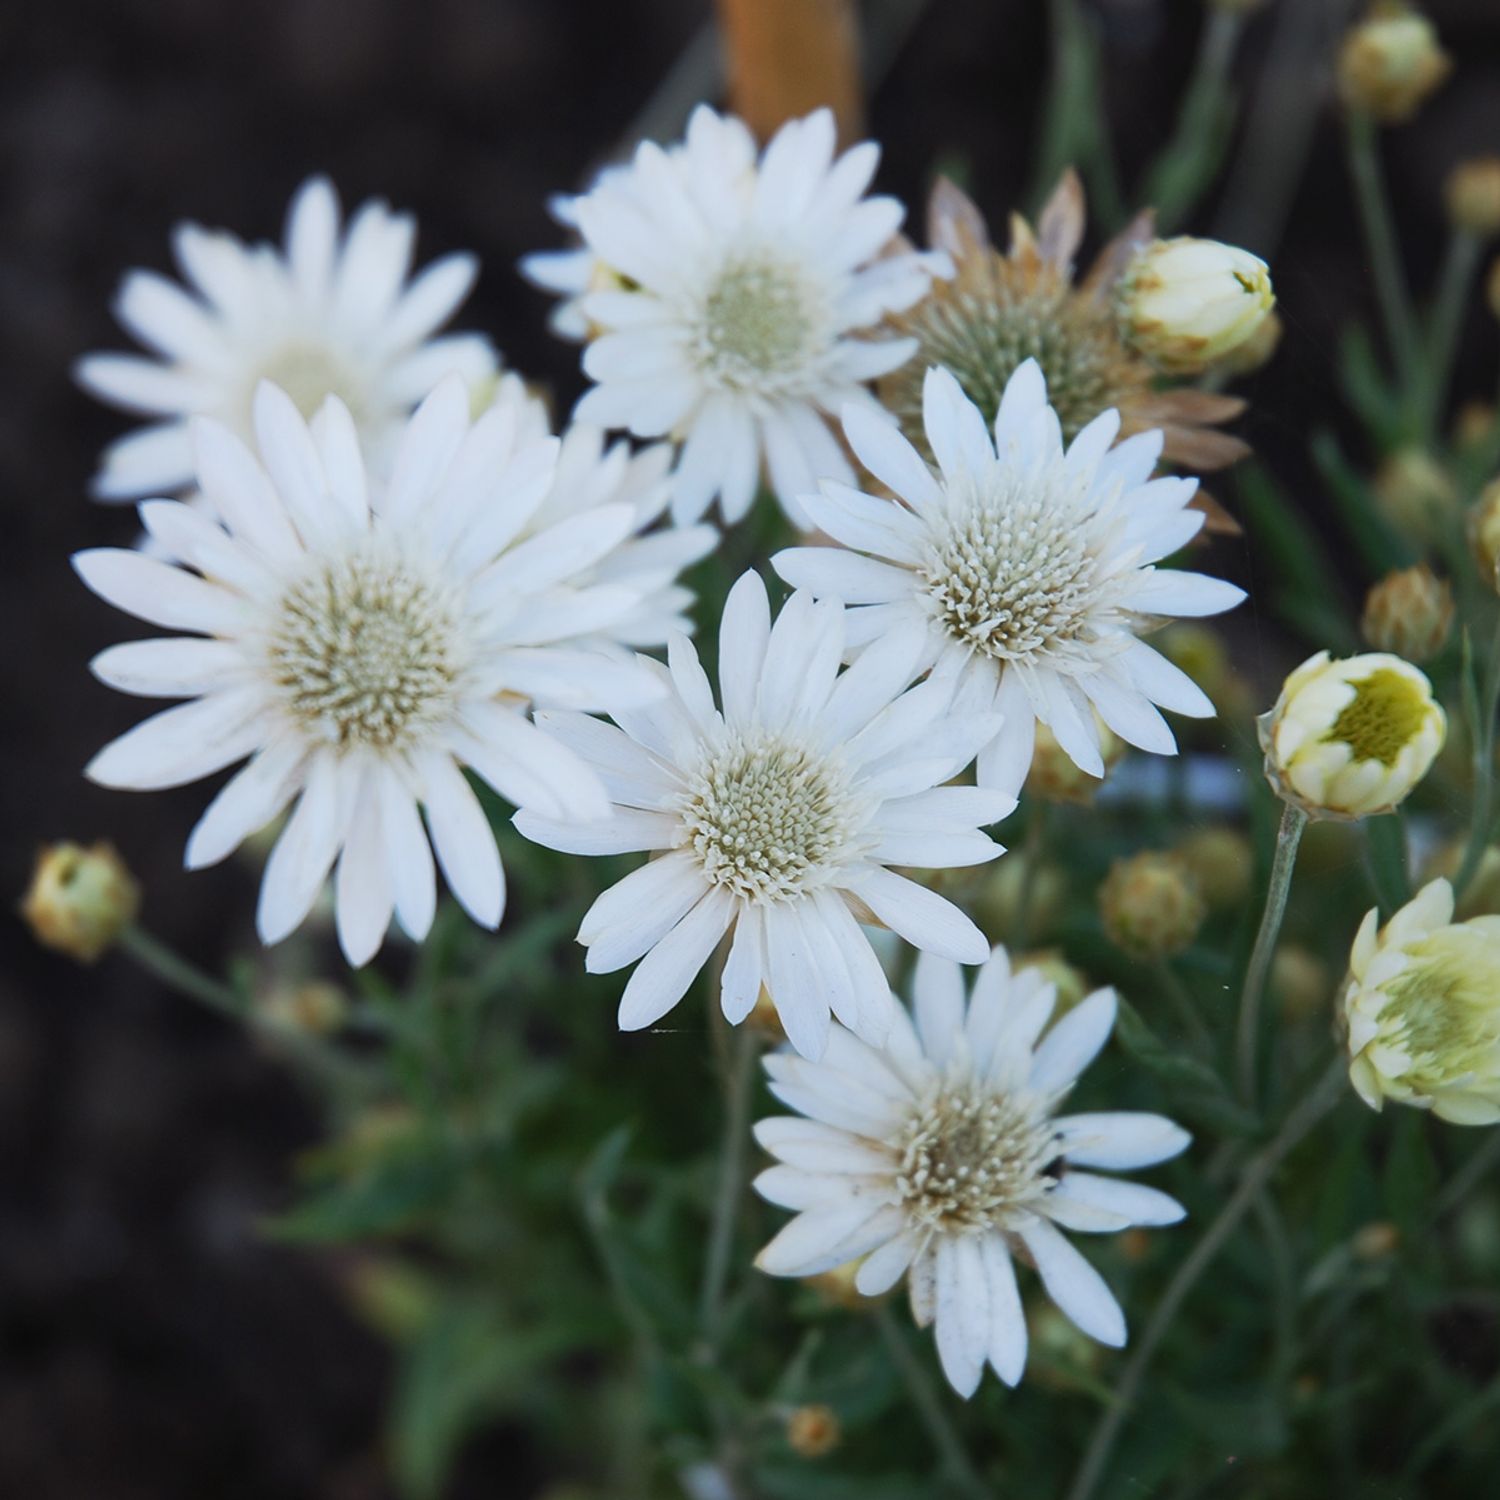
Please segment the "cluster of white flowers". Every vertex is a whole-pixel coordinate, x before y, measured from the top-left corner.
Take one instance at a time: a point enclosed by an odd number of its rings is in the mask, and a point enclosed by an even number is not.
[[[185,226],[175,244],[191,292],[143,271],[125,282],[119,317],[160,359],[91,355],[78,373],[93,392],[154,419],[107,453],[98,492],[141,504],[149,549],[84,551],[76,568],[97,595],[173,635],[105,650],[93,670],[124,693],[181,700],[101,750],[87,774],[110,787],[173,787],[247,761],[214,797],[186,846],[189,866],[211,865],[290,807],[266,867],[257,925],[269,944],[297,928],[333,870],[338,936],[351,964],[373,957],[392,919],[419,941],[433,921],[436,866],[477,923],[500,922],[506,887],[491,820],[465,769],[513,805],[524,836],[568,853],[653,855],[594,902],[578,932],[593,974],[636,965],[619,1004],[622,1028],[649,1027],[675,1005],[721,943],[720,1005],[736,1024],[768,993],[795,1051],[770,1059],[774,1092],[810,1119],[765,1122],[760,1139],[784,1162],[759,1180],[766,1196],[801,1213],[761,1257],[766,1270],[796,1275],[868,1254],[858,1285],[874,1295],[907,1273],[918,1322],[934,1322],[945,1372],[967,1394],[987,1362],[1014,1384],[1026,1354],[1011,1253],[1024,1252],[1061,1308],[1094,1337],[1121,1343],[1124,1318],[1097,1275],[1056,1231],[1170,1222],[1181,1210],[1163,1195],[1077,1169],[1142,1167],[1183,1149],[1187,1136],[1156,1117],[1054,1113],[1112,1026],[1113,996],[1099,992],[1040,1037],[1054,1003],[1050,986],[1009,976],[1005,957],[955,905],[892,867],[942,871],[1002,853],[985,831],[1013,809],[1040,721],[1083,771],[1103,775],[1098,723],[1146,751],[1175,752],[1161,709],[1209,715],[1204,694],[1139,638],[1164,616],[1220,612],[1242,596],[1219,580],[1157,567],[1199,530],[1193,480],[1157,476],[1159,432],[1115,443],[1120,421],[1108,411],[1066,444],[1036,364],[1017,370],[991,425],[943,369],[926,374],[925,437],[936,468],[904,439],[868,386],[917,347],[884,327],[950,268],[900,244],[901,205],[867,193],[879,156],[868,142],[838,156],[827,111],[787,124],[759,156],[745,126],[700,108],[675,149],[648,145],[556,210],[583,244],[526,262],[531,278],[565,295],[555,324],[584,341],[589,388],[559,439],[541,405],[477,335],[434,337],[473,281],[473,260],[450,255],[409,282],[413,221],[367,204],[341,236],[333,189],[315,179],[294,199],[283,252]],[[733,585],[717,637],[718,697],[692,644],[682,570],[712,551],[718,534],[699,521],[716,499],[727,523],[745,516],[763,476],[793,522],[824,533],[775,556],[774,568],[795,590],[776,618],[758,573]],[[920,950],[916,1031],[892,995],[864,928],[883,925]],[[984,965],[966,1007],[958,964]],[[835,424],[869,478],[860,489]]]

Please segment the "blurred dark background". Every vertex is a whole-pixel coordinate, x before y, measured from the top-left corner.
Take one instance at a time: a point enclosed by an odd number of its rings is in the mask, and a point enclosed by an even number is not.
[[[309,171],[329,171],[349,206],[374,193],[418,214],[423,259],[457,246],[480,251],[485,271],[460,322],[489,331],[511,364],[554,385],[564,406],[580,389],[575,350],[546,335],[547,300],[515,275],[517,257],[559,240],[543,206],[627,139],[671,67],[688,57],[654,119],[717,87],[706,0],[264,0],[248,7],[194,0],[10,0],[0,14],[0,626],[5,693],[0,892],[21,893],[37,843],[50,837],[111,838],[145,882],[147,925],[212,966],[249,939],[254,875],[241,863],[189,878],[178,854],[205,795],[201,788],[144,797],[103,792],[78,775],[89,753],[136,719],[140,706],[93,683],[85,663],[117,634],[116,616],[77,585],[66,559],[78,547],[133,539],[133,515],[89,502],[86,487],[98,450],[123,424],[72,388],[69,365],[88,349],[123,346],[107,307],[125,267],[166,268],[169,226],[186,216],[252,237],[278,237],[287,197]],[[0,944],[0,1496],[136,1500],[384,1497],[379,1432],[387,1369],[380,1343],[343,1310],[338,1262],[265,1244],[256,1222],[286,1202],[290,1162],[319,1124],[281,1068],[242,1034],[144,980],[118,956],[86,971],[40,951],[8,914]],[[904,0],[873,6],[871,133],[885,145],[882,186],[917,203],[935,163],[962,167],[980,204],[997,217],[1029,193],[1045,76],[1045,6],[1034,0]],[[1260,116],[1312,93],[1318,130],[1281,234],[1253,203],[1254,173],[1189,227],[1235,233],[1271,258],[1288,334],[1277,360],[1247,386],[1254,408],[1242,429],[1315,513],[1321,504],[1303,452],[1310,423],[1340,419],[1329,363],[1340,324],[1368,311],[1368,287],[1322,62],[1313,55],[1271,80],[1267,63],[1282,10],[1316,0],[1275,0],[1250,29],[1239,72]],[[1500,147],[1500,6],[1492,0],[1430,0],[1458,73],[1413,125],[1388,136],[1388,163],[1414,279],[1427,285],[1442,248],[1441,177],[1455,160]],[[1167,136],[1201,23],[1203,0],[1094,0],[1107,49],[1109,114],[1127,182]],[[511,1434],[472,1450],[454,1487],[459,1497],[543,1494],[551,1476],[533,1473]],[[1457,396],[1492,393],[1497,347],[1493,323],[1476,310],[1466,330]],[[1243,548],[1230,544],[1225,567],[1247,571]]]

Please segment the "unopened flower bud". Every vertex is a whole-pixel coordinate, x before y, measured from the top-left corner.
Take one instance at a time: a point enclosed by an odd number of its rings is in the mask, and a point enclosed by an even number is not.
[[[1448,581],[1439,579],[1428,565],[1423,564],[1390,573],[1368,591],[1361,621],[1361,632],[1366,642],[1378,651],[1389,652],[1419,664],[1434,658],[1448,640],[1455,614],[1453,591]]]
[[[1377,1111],[1387,1099],[1431,1110],[1454,1124],[1488,1125],[1500,1122],[1500,916],[1480,916],[1455,924],[1453,888],[1442,879],[1429,883],[1381,929],[1375,909],[1367,914],[1352,947],[1349,976],[1339,1001],[1354,1089]]]
[[[278,986],[270,991],[260,1002],[260,1013],[264,1019],[284,1029],[312,1036],[330,1036],[341,1030],[348,1017],[348,999],[340,987],[325,981],[312,981],[301,984]]]
[[[1457,490],[1447,470],[1423,447],[1406,447],[1388,456],[1374,475],[1373,492],[1382,513],[1400,532],[1420,538],[1430,537],[1441,532],[1458,500]]]
[[[39,854],[20,912],[39,942],[84,963],[93,963],[107,951],[139,911],[140,888],[111,844],[101,841],[87,848],[74,843],[64,842],[44,847]]]
[[[1267,365],[1276,354],[1284,333],[1284,326],[1278,312],[1270,310],[1245,340],[1215,361],[1214,370],[1231,378],[1241,378],[1255,373]]]
[[[1388,653],[1369,653],[1335,661],[1325,650],[1308,659],[1289,676],[1273,709],[1257,721],[1267,777],[1278,795],[1315,817],[1356,819],[1390,812],[1401,803],[1427,772],[1446,738],[1446,717],[1424,672]]]
[[[1269,992],[1286,1019],[1299,1020],[1322,1014],[1326,1017],[1334,986],[1334,977],[1326,963],[1310,950],[1295,943],[1279,945],[1272,959],[1268,981]]]
[[[1082,771],[1058,743],[1049,726],[1038,722],[1032,761],[1025,785],[1027,791],[1040,799],[1053,802],[1086,805],[1091,803],[1103,780]],[[1122,756],[1126,747],[1096,716],[1096,729],[1106,775]]]
[[[1472,552],[1482,581],[1491,588],[1500,591],[1500,478],[1485,486],[1469,513],[1467,527]]]
[[[814,1459],[824,1457],[835,1449],[841,1441],[842,1429],[838,1417],[831,1407],[823,1404],[813,1404],[796,1408],[789,1415],[786,1425],[786,1440],[793,1451],[803,1458]]]
[[[1456,414],[1453,425],[1453,442],[1459,449],[1474,449],[1487,444],[1493,431],[1496,418],[1496,409],[1492,404],[1477,400],[1463,402]]]
[[[856,1285],[856,1276],[862,1260],[855,1259],[825,1272],[802,1278],[803,1283],[814,1291],[826,1303],[847,1310],[871,1310],[891,1294],[887,1292],[878,1297],[867,1297],[859,1291]]]
[[[1039,937],[1050,928],[1058,916],[1066,894],[1064,878],[1056,867],[1030,859],[1025,852],[1013,850],[1007,857],[987,867],[973,899],[975,918],[985,931],[1012,932],[1023,917],[1028,934]]]
[[[1056,997],[1053,1015],[1059,1017],[1071,1010],[1097,988],[1079,969],[1072,964],[1056,949],[1044,949],[1018,955],[1014,961],[1014,971],[1017,975],[1029,971],[1039,973],[1045,981],[1054,986]]]
[[[1453,64],[1441,46],[1434,27],[1426,17],[1400,0],[1375,0],[1364,18],[1345,35],[1338,59],[1338,77],[1341,96],[1348,107],[1363,111],[1382,123],[1397,123],[1410,118],[1424,101],[1447,77]]]
[[[1123,338],[1156,367],[1170,374],[1197,374],[1248,341],[1269,314],[1275,303],[1267,264],[1249,252],[1214,241],[1183,236],[1151,244],[1136,254],[1118,285],[1116,308]]]
[[[1225,826],[1204,827],[1188,835],[1176,848],[1176,855],[1194,878],[1205,901],[1211,909],[1229,909],[1241,903],[1249,894],[1254,875],[1254,853],[1248,838],[1238,830]]]
[[[1500,156],[1491,155],[1463,162],[1451,171],[1445,184],[1445,194],[1449,218],[1455,229],[1488,239],[1500,232]]]
[[[1355,1259],[1370,1262],[1386,1259],[1399,1248],[1401,1237],[1399,1227],[1388,1221],[1376,1221],[1363,1225],[1350,1239],[1350,1250]]]
[[[1146,851],[1115,861],[1099,890],[1099,904],[1106,935],[1122,950],[1138,958],[1161,958],[1178,954],[1190,946],[1203,923],[1206,908],[1200,890],[1184,863],[1176,855],[1158,851]]]

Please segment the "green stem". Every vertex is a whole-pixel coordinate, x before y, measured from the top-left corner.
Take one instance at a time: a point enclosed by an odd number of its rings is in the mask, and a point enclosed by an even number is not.
[[[1494,1132],[1482,1145],[1477,1148],[1442,1188],[1433,1205],[1431,1217],[1435,1219],[1444,1216],[1465,1201],[1474,1188],[1488,1179],[1500,1164],[1500,1132]]]
[[[881,1304],[872,1315],[932,1444],[955,1487],[972,1500],[991,1500],[991,1493],[972,1463],[961,1439],[949,1418],[940,1395],[923,1363],[914,1356],[905,1337],[896,1324],[887,1306]]]
[[[1016,954],[1023,952],[1028,946],[1035,891],[1038,884],[1042,857],[1045,845],[1047,806],[1045,802],[1038,800],[1032,804],[1021,853],[1023,877],[1012,924],[1011,953]]]
[[[1401,1475],[1402,1484],[1411,1483],[1434,1461],[1449,1444],[1494,1407],[1500,1406],[1500,1378],[1496,1378],[1466,1401],[1461,1403],[1419,1444]]]
[[[1263,1191],[1273,1172],[1339,1098],[1344,1086],[1346,1062],[1339,1056],[1290,1110],[1276,1136],[1246,1164],[1238,1186],[1173,1277],[1139,1340],[1118,1384],[1113,1399],[1100,1418],[1068,1494],[1068,1500],[1089,1500],[1102,1476],[1122,1424],[1130,1412],[1154,1354],[1188,1295]]]
[[[1398,244],[1378,152],[1376,123],[1364,112],[1351,109],[1346,114],[1346,139],[1351,173],[1383,322],[1402,388],[1408,404],[1414,399],[1421,357],[1414,312],[1401,263]]]
[[[743,1193],[755,1065],[759,1050],[757,1033],[749,1023],[742,1023],[736,1030],[732,1052],[725,1076],[725,1121],[719,1161],[719,1174],[709,1233],[700,1294],[699,1327],[705,1350],[711,1352],[717,1347],[723,1324],[724,1298],[739,1207]]]
[[[184,959],[161,941],[137,926],[130,926],[121,934],[120,945],[145,969],[170,987],[228,1017],[243,1021],[248,1018],[248,1008],[240,996],[227,984],[214,978]]]
[[[1153,165],[1145,200],[1156,205],[1159,229],[1164,233],[1173,229],[1191,210],[1217,165],[1227,131],[1222,127],[1232,112],[1228,89],[1231,66],[1246,17],[1226,9],[1212,9],[1204,20],[1192,75],[1185,90],[1172,136]]]
[[[1283,920],[1299,845],[1308,819],[1306,812],[1288,802],[1283,805],[1264,912],[1247,968],[1241,997],[1236,1038],[1236,1079],[1242,1102],[1253,1106],[1257,1096],[1257,1058],[1262,998]]]
[[[1479,867],[1489,841],[1493,814],[1494,769],[1496,742],[1496,717],[1500,707],[1500,627],[1497,626],[1471,731],[1474,744],[1474,791],[1472,823],[1462,862],[1453,883],[1455,896],[1461,898]]]
[[[1426,386],[1422,412],[1422,429],[1425,440],[1431,443],[1435,435],[1451,375],[1451,369],[1464,312],[1483,250],[1483,239],[1469,231],[1457,230],[1451,237],[1445,259],[1433,312],[1426,358]]]

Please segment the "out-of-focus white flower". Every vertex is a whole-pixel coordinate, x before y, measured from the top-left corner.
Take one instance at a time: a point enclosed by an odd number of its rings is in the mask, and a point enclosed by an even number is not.
[[[1082,770],[1101,778],[1105,768],[1094,714],[1125,742],[1156,753],[1175,754],[1175,739],[1154,704],[1197,717],[1213,716],[1213,704],[1186,675],[1136,637],[1161,616],[1217,614],[1242,600],[1243,591],[1216,578],[1153,566],[1195,536],[1205,517],[1189,507],[1196,480],[1151,477],[1163,445],[1160,432],[1142,433],[1112,447],[1120,422],[1114,410],[1095,418],[1065,449],[1037,362],[1028,359],[1010,379],[992,431],[947,370],[929,371],[924,394],[924,429],[939,468],[934,472],[889,420],[854,407],[844,412],[845,435],[864,467],[899,497],[899,504],[829,481],[802,502],[817,526],[848,549],[808,547],[780,551],[772,565],[789,584],[852,605],[848,644],[857,650],[916,624],[924,637],[921,665],[958,682],[959,701],[1003,715],[1003,726],[978,758],[978,784],[1016,794],[1032,762],[1036,722],[1048,723],[1058,743]]]
[[[603,506],[516,541],[555,479],[557,440],[518,438],[515,410],[496,408],[471,424],[466,383],[451,376],[418,408],[398,446],[390,485],[370,491],[352,415],[331,397],[309,427],[286,394],[265,383],[254,400],[258,458],[221,423],[194,424],[195,477],[220,523],[185,503],[152,499],[140,507],[143,524],[167,560],[112,548],[79,552],[74,565],[93,592],[143,621],[190,634],[123,644],[97,656],[92,668],[103,681],[132,695],[192,700],[151,717],[99,752],[86,773],[101,785],[142,790],[181,785],[252,757],[215,797],[187,842],[189,868],[214,864],[297,799],[268,862],[257,915],[262,940],[275,943],[302,923],[336,861],[336,927],[349,962],[360,965],[377,951],[393,914],[415,940],[426,936],[435,904],[433,849],[458,900],[481,925],[495,927],[504,907],[503,871],[488,820],[460,768],[466,764],[507,799],[561,819],[602,817],[609,802],[594,770],[529,723],[519,702],[583,709],[653,698],[661,689],[635,666],[575,647],[636,605],[632,591],[576,581],[629,535],[635,519],[629,504]]]
[[[1105,1281],[1059,1230],[1098,1232],[1177,1222],[1181,1205],[1160,1191],[1086,1170],[1128,1171],[1172,1158],[1190,1143],[1186,1132],[1162,1116],[1135,1112],[1058,1114],[1061,1102],[1109,1037],[1117,1008],[1112,990],[1095,991],[1042,1034],[1055,1007],[1055,988],[1033,969],[1012,975],[1005,950],[998,947],[976,977],[968,1001],[958,965],[923,954],[915,975],[915,1024],[898,1005],[885,1046],[879,1050],[836,1027],[820,1063],[781,1053],[765,1059],[772,1094],[803,1116],[762,1120],[755,1137],[781,1162],[755,1179],[761,1196],[798,1214],[759,1254],[759,1268],[777,1276],[810,1276],[864,1256],[854,1283],[865,1296],[879,1296],[906,1276],[915,1321],[934,1327],[941,1365],[955,1391],[972,1396],[987,1363],[1012,1387],[1024,1372],[1028,1339],[1013,1263],[1017,1251],[1034,1265],[1050,1298],[1084,1333],[1113,1347],[1126,1342],[1125,1317]]]
[[[559,522],[608,506],[628,504],[634,517],[631,533],[574,584],[591,583],[630,591],[638,601],[587,643],[600,650],[661,648],[675,630],[690,635],[694,627],[687,612],[696,597],[677,581],[682,571],[714,550],[720,535],[707,523],[675,527],[662,525],[670,499],[671,445],[658,443],[635,451],[627,439],[609,443],[603,430],[576,421],[563,430],[555,479],[544,500],[520,534],[523,539]],[[520,377],[510,372],[498,381],[495,405],[514,405],[523,432],[537,438],[551,434],[545,404],[529,393]]]
[[[1116,309],[1126,341],[1161,371],[1181,375],[1196,374],[1248,342],[1276,305],[1267,263],[1247,251],[1215,241],[1184,236],[1151,243],[1134,256],[1116,291]]]
[[[1322,650],[1290,674],[1273,709],[1257,722],[1268,778],[1278,794],[1314,817],[1356,819],[1390,812],[1405,799],[1428,770],[1446,739],[1446,717],[1424,673],[1401,658],[1385,653],[1367,653],[1336,661]]]
[[[705,109],[695,114],[685,140],[666,148],[666,155],[685,187],[700,179],[735,186],[748,204],[754,189],[757,151],[753,135],[741,120]],[[589,292],[623,289],[628,283],[584,242],[568,249],[533,253],[521,258],[521,274],[540,288],[562,296],[548,320],[554,332],[581,343],[596,333],[584,309],[584,300]],[[607,166],[595,180],[594,187],[606,186],[627,195],[640,194],[642,211],[651,212],[649,188],[630,162]],[[578,205],[584,195],[558,195],[551,197],[547,207],[554,220],[577,236],[579,232]]]
[[[613,714],[618,730],[580,714],[540,713],[538,724],[597,770],[616,805],[595,824],[570,824],[527,808],[513,820],[524,835],[552,848],[583,855],[651,851],[658,856],[598,897],[579,927],[590,973],[612,972],[640,960],[620,999],[619,1024],[630,1031],[654,1024],[676,1004],[727,931],[734,934],[721,983],[720,1003],[731,1024],[745,1019],[765,984],[792,1045],[809,1057],[822,1053],[832,1014],[861,1034],[879,1040],[889,1022],[889,988],[859,920],[883,922],[913,945],[971,964],[983,961],[989,946],[979,930],[954,904],[886,866],[935,869],[983,863],[1003,851],[980,829],[1010,812],[1014,800],[972,787],[946,786],[994,731],[994,715],[953,711],[951,685],[934,681],[906,690],[918,666],[919,631],[893,637],[842,674],[843,608],[794,593],[772,626],[766,590],[758,574],[746,573],[727,598],[718,643],[721,710],[690,641],[678,634],[669,642],[667,667],[642,659],[668,689],[659,703]]]
[[[1350,1055],[1350,1080],[1362,1099],[1378,1111],[1385,1099],[1431,1109],[1438,1117],[1463,1126],[1500,1123],[1500,917],[1485,915],[1454,924],[1454,896],[1447,879],[1430,882],[1381,929],[1375,909],[1366,916],[1352,947],[1349,976],[1339,1002]]]
[[[148,423],[109,446],[94,484],[98,498],[117,501],[184,492],[192,485],[194,464],[189,428],[193,416],[213,417],[248,442],[252,437],[252,404],[262,379],[284,389],[306,419],[331,395],[338,397],[354,419],[367,465],[379,477],[387,473],[406,419],[421,400],[450,372],[477,382],[496,367],[489,340],[475,333],[433,337],[469,293],[478,264],[471,254],[448,254],[409,279],[416,228],[414,220],[376,201],[364,203],[341,233],[339,201],[326,178],[312,178],[299,189],[289,209],[284,247],[245,243],[229,233],[182,223],[172,243],[187,288],[151,271],[136,270],[126,276],[114,308],[120,323],[157,357],[99,352],[79,361],[76,377],[94,396],[146,418]]]
[[[738,521],[750,507],[764,460],[771,486],[800,525],[796,497],[826,475],[849,479],[849,466],[825,419],[851,400],[874,404],[863,383],[898,366],[916,348],[913,340],[872,337],[885,313],[912,306],[929,287],[932,258],[910,253],[882,256],[903,219],[896,199],[864,196],[878,161],[878,147],[867,142],[835,159],[835,125],[827,109],[783,126],[749,174],[740,168],[741,131],[702,106],[692,116],[685,145],[675,153],[644,142],[627,170],[610,173],[571,206],[587,249],[613,285],[581,295],[577,312],[594,336],[584,355],[584,369],[596,383],[577,406],[577,419],[647,438],[669,436],[685,445],[673,482],[673,517],[695,521],[718,496],[725,520]],[[565,291],[598,281],[601,272],[579,260],[568,274]]]

